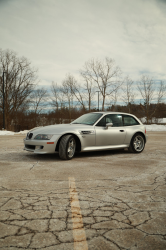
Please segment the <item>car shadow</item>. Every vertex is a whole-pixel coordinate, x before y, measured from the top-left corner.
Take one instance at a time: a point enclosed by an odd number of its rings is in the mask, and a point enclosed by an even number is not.
[[[59,154],[58,153],[52,154],[37,154],[29,153],[27,154],[26,152],[25,157],[27,158],[31,161],[39,161],[37,162],[41,161],[44,162],[57,161],[57,162],[62,160],[59,158]]]
[[[127,149],[123,150],[125,149],[120,149],[116,150],[111,150],[95,151],[91,151],[87,152],[75,153],[77,154],[73,157],[78,159],[81,158],[96,157],[110,156],[113,155],[127,154],[131,154],[130,153]]]
[[[12,152],[10,153],[10,157],[3,157],[3,161],[6,162],[35,162],[33,161],[42,162],[61,162],[63,161],[59,158],[59,154],[58,153],[52,154],[35,154],[30,152],[24,151],[20,151],[22,152]],[[85,159],[91,157],[99,157],[124,154],[129,154],[128,150],[120,149],[118,150],[112,150],[96,151],[84,152],[76,153],[73,159]]]
[[[115,155],[124,154],[129,154],[128,150],[120,149],[116,150],[110,150],[98,151],[80,152],[78,153],[77,151],[73,159],[81,159],[86,158],[84,159],[91,157],[99,157]],[[26,156],[30,158],[29,159],[36,161],[42,161],[46,162],[51,161],[63,161],[59,158],[59,154],[57,153],[53,154],[40,154],[42,155],[34,154],[29,154]]]

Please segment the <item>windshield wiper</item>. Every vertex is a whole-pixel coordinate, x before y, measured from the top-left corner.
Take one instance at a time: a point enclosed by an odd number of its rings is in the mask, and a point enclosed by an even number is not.
[[[74,124],[80,124],[87,125],[91,125],[93,124],[81,123],[71,123]]]
[[[74,124],[81,124],[83,123],[79,123],[75,122],[77,123],[71,123]]]

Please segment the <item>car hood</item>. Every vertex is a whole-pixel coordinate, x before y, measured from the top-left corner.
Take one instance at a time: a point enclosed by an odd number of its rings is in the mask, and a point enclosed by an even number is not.
[[[89,125],[77,124],[58,124],[56,125],[51,125],[43,127],[39,127],[31,130],[32,131],[29,131],[35,135],[40,134],[61,134],[68,133],[72,132],[77,134],[81,130],[87,131],[94,130],[94,127]]]

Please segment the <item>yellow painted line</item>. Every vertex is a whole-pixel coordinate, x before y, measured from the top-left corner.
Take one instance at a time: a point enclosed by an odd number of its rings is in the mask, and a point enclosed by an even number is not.
[[[69,182],[70,200],[71,210],[72,214],[73,230],[74,246],[74,250],[88,250],[88,245],[86,239],[86,234],[83,225],[83,221],[80,207],[77,193],[75,183],[75,178],[71,177],[69,177]]]

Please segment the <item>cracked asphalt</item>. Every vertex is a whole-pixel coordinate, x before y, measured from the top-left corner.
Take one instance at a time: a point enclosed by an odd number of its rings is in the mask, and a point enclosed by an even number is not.
[[[139,154],[131,154],[126,151],[105,151],[77,154],[73,160],[69,161],[63,161],[59,159],[58,155],[35,155],[29,152],[23,151],[23,138],[26,137],[21,135],[9,136],[0,136],[0,249],[20,250],[23,249],[68,250],[87,249],[80,245],[74,245],[77,240],[73,232],[80,229],[85,231],[86,241],[89,250],[97,250],[101,249],[112,250],[125,250],[129,249],[134,250],[166,250],[166,132],[148,132],[148,142],[143,153]],[[74,209],[74,204],[70,197],[77,197],[78,209]],[[74,190],[69,185],[69,180],[73,180]],[[82,241],[81,236],[78,241]]]

